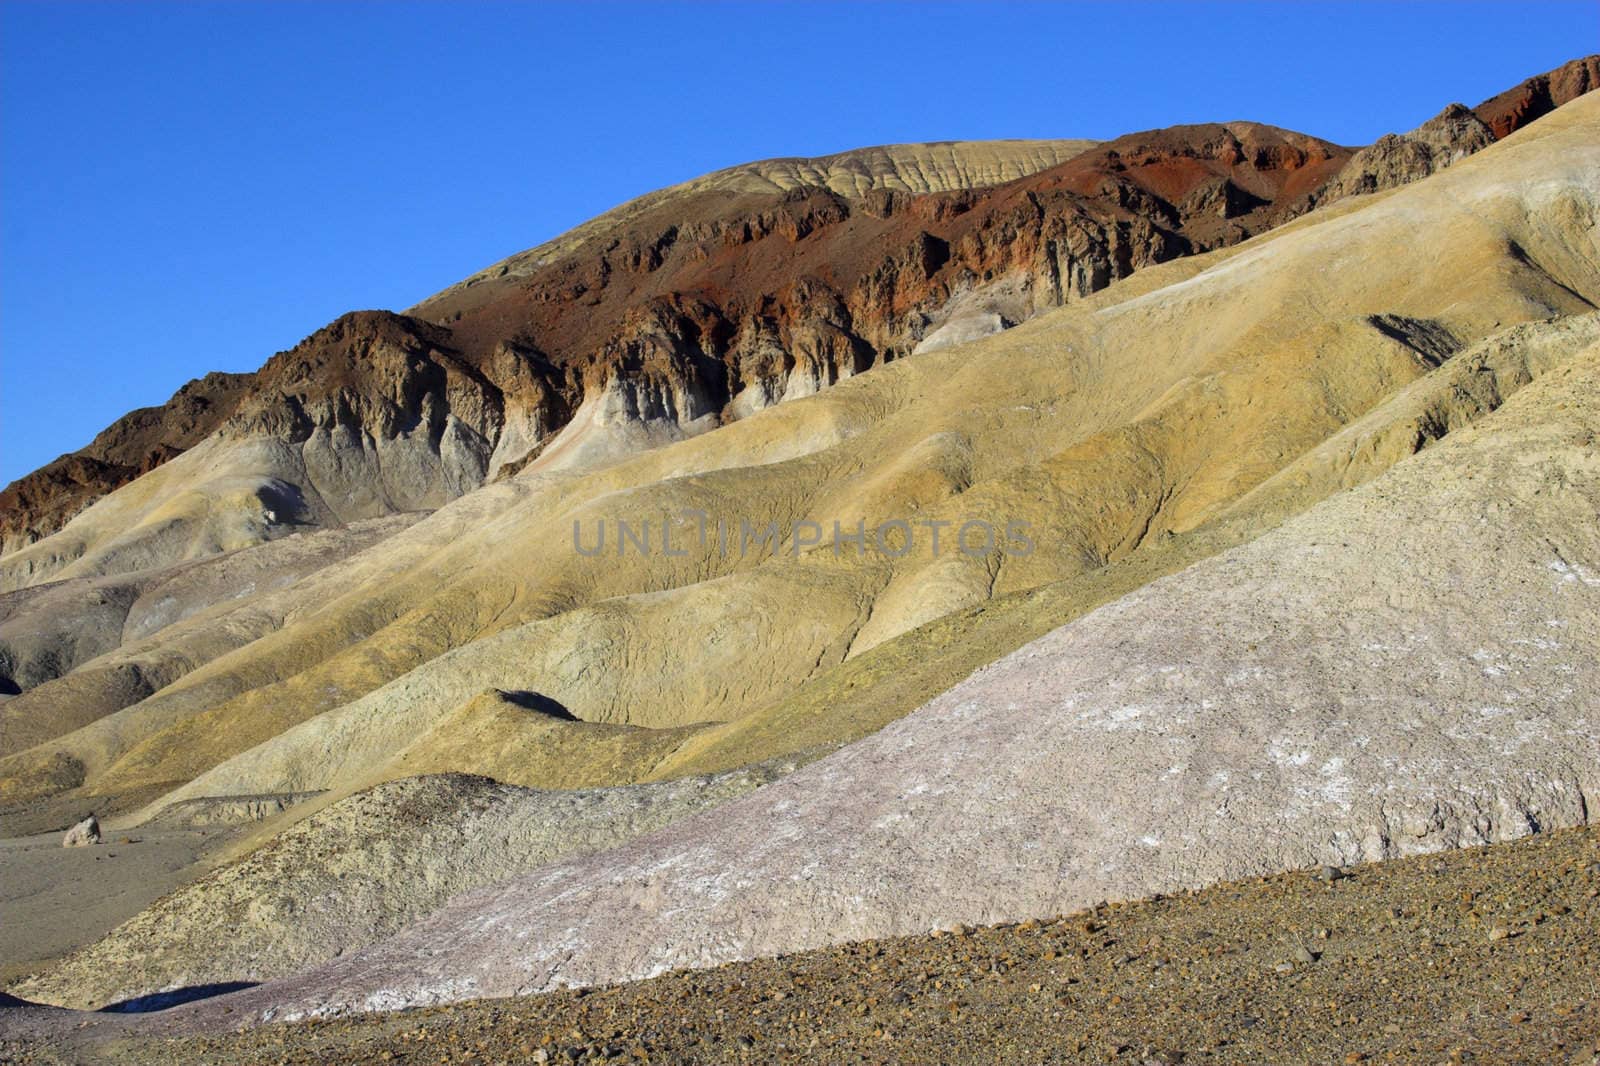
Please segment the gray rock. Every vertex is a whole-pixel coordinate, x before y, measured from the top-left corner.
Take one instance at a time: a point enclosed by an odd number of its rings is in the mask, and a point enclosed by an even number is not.
[[[1422,179],[1494,143],[1495,137],[1489,127],[1470,110],[1459,104],[1452,104],[1432,119],[1404,135],[1389,134],[1355,154],[1344,167],[1329,189],[1332,198],[1373,193]]]
[[[391,782],[343,799],[301,821],[237,862],[229,863],[169,895],[104,938],[74,953],[47,972],[17,987],[29,999],[75,1006],[99,1006],[180,987],[282,976],[370,944],[441,905],[457,892],[492,883],[556,859],[608,847],[763,785],[786,767],[768,767],[612,789],[549,791],[519,788],[465,775],[432,775]],[[169,826],[215,825],[205,800],[172,809]],[[275,810],[274,796],[208,800],[214,806]]]

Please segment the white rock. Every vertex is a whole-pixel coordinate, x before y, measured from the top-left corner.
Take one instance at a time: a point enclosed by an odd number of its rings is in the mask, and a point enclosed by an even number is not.
[[[91,845],[100,843],[102,838],[100,826],[95,816],[91,815],[70,828],[63,837],[62,847],[73,847]]]
[[[920,354],[971,342],[1004,331],[1009,325],[1000,314],[991,311],[963,315],[953,318],[926,336],[913,350],[913,354]]]

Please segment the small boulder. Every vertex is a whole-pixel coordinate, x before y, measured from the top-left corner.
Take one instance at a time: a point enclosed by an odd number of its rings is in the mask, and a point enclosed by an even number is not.
[[[70,828],[63,837],[62,847],[72,847],[99,844],[102,838],[100,826],[96,817],[91,815]]]

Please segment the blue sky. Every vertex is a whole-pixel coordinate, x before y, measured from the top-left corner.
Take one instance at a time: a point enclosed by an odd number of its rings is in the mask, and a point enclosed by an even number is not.
[[[1600,3],[1364,4],[605,4],[40,3],[0,2],[0,483],[80,446],[129,408],[163,402],[181,383],[210,369],[249,370],[349,308],[403,308],[500,257],[537,243],[631,196],[734,162],[900,141],[1006,137],[1105,137],[1171,123],[1252,118],[1355,144],[1417,124],[1454,99],[1470,104],[1600,45]]]

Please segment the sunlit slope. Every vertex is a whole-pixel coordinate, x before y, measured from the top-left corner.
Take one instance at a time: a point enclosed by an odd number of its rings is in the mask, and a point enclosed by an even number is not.
[[[892,640],[739,719],[701,730],[653,769],[656,777],[735,767],[782,753],[823,751],[869,734],[956,684],[974,670],[1071,619],[1155,579],[1255,537],[1313,501],[1366,482],[1400,460],[1491,413],[1518,390],[1600,341],[1600,314],[1587,314],[1519,325],[1498,332],[1398,392],[1192,531],[1162,539],[1100,568],[1075,577],[1006,595],[949,615]]]
[[[1600,790],[1600,738],[1592,728],[1600,676],[1600,345],[1590,344],[1528,385],[1492,414],[1357,488],[1335,495],[1255,540],[1137,590],[1013,652],[887,728],[757,791],[620,847],[465,894],[385,943],[298,975],[195,1008],[193,1019],[275,1019],[400,1007],[620,981],[838,942],[1074,912],[1101,899],[1135,897],[1324,863],[1338,866],[1498,841],[1588,821]]]
[[[588,469],[701,433],[909,355],[974,340],[1081,298],[1152,264],[1238,243],[1332,200],[1416,181],[1505,137],[1594,86],[1597,58],[1590,56],[1529,80],[1474,110],[1453,104],[1418,128],[1358,150],[1253,122],[1206,123],[1135,132],[1101,144],[1079,141],[940,142],[746,163],[643,196],[451,287],[402,314],[352,310],[248,374],[210,375],[185,385],[165,404],[128,413],[86,446],[0,489],[0,590],[163,567],[326,525],[432,508],[522,470]],[[114,490],[179,458],[179,469],[120,496]]]
[[[393,769],[399,751],[488,688],[540,694],[582,720],[655,729],[747,719],[822,683],[918,625],[1051,582],[1094,582],[1110,563],[1135,584],[1182,560],[1178,545],[1348,426],[1465,348],[1516,323],[1587,312],[1600,295],[1594,228],[1600,160],[1595,106],[1583,99],[1424,183],[1313,214],[1235,249],[1151,268],[1101,294],[984,341],[891,364],[818,395],[589,474],[534,473],[470,494],[343,565],[338,582],[291,587],[281,628],[195,666],[164,689],[0,763],[0,796],[13,803],[74,787],[102,795],[188,781],[173,797],[319,787]],[[811,520],[824,530],[896,519],[1028,524],[1033,554],[932,552],[925,535],[902,557],[821,546],[725,555],[695,540],[689,509],[755,525]],[[574,522],[590,545],[598,523],[659,527],[664,514],[676,520],[674,550],[586,556],[573,549]],[[1317,476],[1287,486],[1263,521],[1274,521],[1343,486],[1339,477]],[[53,681],[17,699],[93,699]],[[1113,576],[1100,593],[1062,602],[1070,613],[1122,589]],[[1408,451],[1393,445],[1370,460],[1378,468]]]
[[[793,239],[760,240],[778,216],[809,218],[790,194],[827,199],[832,223],[866,209],[862,196],[911,198],[989,188],[1051,168],[1094,144],[1088,141],[995,141],[886,146],[819,158],[767,160],[731,168],[643,196],[441,294],[465,291],[492,276],[505,303],[463,322],[459,306],[420,309],[418,319],[363,311],[347,315],[251,374],[210,376],[185,387],[166,406],[132,412],[86,448],[27,476],[0,492],[0,591],[58,578],[110,574],[167,564],[287,535],[297,528],[436,506],[530,461],[584,404],[586,417],[611,404],[613,438],[565,461],[651,446],[709,428],[718,419],[688,363],[716,355],[716,342],[670,313],[707,287],[694,262],[667,263],[680,226],[742,232],[749,254],[726,296],[752,301],[789,300],[826,320],[830,298],[788,291],[805,279],[790,267]],[[646,288],[612,298],[604,311],[538,298],[520,304],[502,280],[542,266],[557,250],[595,292],[648,280]],[[741,358],[772,362],[779,377],[828,326],[788,325],[783,337],[752,344]],[[864,247],[892,261],[910,232],[810,241],[805,248],[831,265]],[[833,354],[849,363],[806,369],[792,385],[800,394],[860,368],[849,343]],[[848,325],[860,334],[892,310],[859,306]],[[171,461],[178,467],[111,501],[104,496]],[[758,390],[767,403],[786,393],[788,383],[772,379]],[[566,329],[563,315],[594,327]]]

